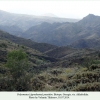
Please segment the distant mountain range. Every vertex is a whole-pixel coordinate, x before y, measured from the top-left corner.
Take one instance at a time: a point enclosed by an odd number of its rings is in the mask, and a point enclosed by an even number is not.
[[[41,15],[42,16],[53,17],[57,17],[57,16],[51,13],[46,13]]]
[[[84,47],[88,48],[89,47],[94,47],[94,45],[97,49],[98,46],[96,46],[97,43],[100,39],[100,16],[96,16],[92,14],[90,14],[88,15],[78,22],[74,23],[64,22],[66,23],[52,23],[54,24],[47,23],[43,23],[39,25],[35,26],[34,26],[30,28],[25,32],[21,35],[23,36],[21,37],[28,38],[37,42],[42,42],[52,44],[59,46],[65,46],[70,45],[74,47],[79,47],[84,48]],[[86,46],[85,44],[86,42]],[[79,46],[80,45],[82,46]]]
[[[87,16],[80,20],[74,19],[60,18],[56,17],[38,16],[15,14],[2,11],[0,11],[0,29],[9,33],[16,36],[24,38],[40,43],[45,43],[58,46],[70,46],[76,48],[93,48],[97,49],[100,48],[99,43],[100,45],[100,16],[96,16],[92,14],[87,15]]]
[[[51,23],[56,22],[62,22],[60,23],[65,22],[75,22],[79,21],[79,19],[75,19],[63,18],[54,17],[44,16],[38,16],[32,15],[18,14],[11,13],[0,10],[0,25],[7,26],[11,27],[12,25],[12,27],[15,26],[20,28],[24,31],[28,29],[33,26],[40,24],[43,22],[47,22]]]

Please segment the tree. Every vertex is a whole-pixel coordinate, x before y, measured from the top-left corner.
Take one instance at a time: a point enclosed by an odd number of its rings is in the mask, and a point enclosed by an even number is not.
[[[30,80],[30,77],[25,73],[27,73],[28,63],[27,55],[24,51],[20,50],[14,50],[10,52],[8,52],[7,56],[7,60],[6,67],[8,67],[10,71],[10,75],[12,76],[12,83],[10,85],[9,90],[13,90],[22,91],[30,90],[31,89],[29,84]]]
[[[10,71],[14,79],[15,78],[16,79],[20,77],[25,74],[25,70],[28,66],[28,63],[27,54],[21,50],[14,50],[10,52],[7,54],[7,61],[6,65],[9,69],[10,67]]]

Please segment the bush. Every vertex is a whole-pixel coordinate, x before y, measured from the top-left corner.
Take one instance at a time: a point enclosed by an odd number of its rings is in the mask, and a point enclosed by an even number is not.
[[[63,83],[65,81],[61,78],[52,77],[52,79],[51,77],[48,81],[48,84],[52,84],[53,85],[57,83]]]
[[[79,85],[72,89],[70,90],[73,91],[100,91],[100,83],[96,82],[92,83],[80,84]]]
[[[98,68],[100,68],[99,65],[95,64],[92,64],[89,68],[89,70],[94,70]]]
[[[31,86],[34,91],[43,91],[43,90],[45,86],[45,85],[42,81],[37,78],[35,78],[31,80]]]
[[[99,78],[99,74],[94,72],[88,71],[87,71],[85,72],[78,73],[73,76],[73,79],[82,79],[80,78],[85,77],[89,79],[90,80],[95,79],[96,82]]]
[[[0,74],[5,74],[8,70],[6,67],[0,66]]]
[[[53,70],[51,71],[50,72],[50,73],[56,76],[57,76],[63,72],[59,70]]]
[[[19,78],[15,84],[15,87],[14,87],[16,91],[28,91],[32,90],[30,83],[30,77],[29,79],[27,75],[25,76],[23,76]]]
[[[11,91],[15,89],[13,87],[14,83],[13,85],[13,80],[7,77],[0,77],[0,91]]]

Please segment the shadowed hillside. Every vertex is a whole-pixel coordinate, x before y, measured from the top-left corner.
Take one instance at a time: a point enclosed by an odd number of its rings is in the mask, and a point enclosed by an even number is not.
[[[95,38],[97,39],[83,39],[76,41],[70,45],[71,47],[78,48],[87,48],[98,49],[99,51],[100,47],[100,38]]]
[[[1,85],[0,90],[3,91],[100,91],[100,51],[86,50],[87,49],[81,50],[83,49],[79,50],[81,52],[77,52],[77,54],[75,49],[72,49],[73,53],[71,50],[70,52],[71,48],[66,47],[58,48],[56,53],[54,48],[54,52],[57,54],[59,52],[59,54],[58,55],[54,55],[55,58],[49,57],[40,53],[40,52],[28,47],[16,44],[7,40],[1,39],[0,42],[0,87]],[[26,53],[27,55],[28,62],[26,62],[25,64],[24,60],[19,60],[20,62],[20,64],[14,63],[14,60],[11,62],[9,57],[8,54],[13,54],[12,56],[13,56],[15,51],[15,53]],[[8,67],[9,63],[13,63],[12,68]],[[59,50],[59,49],[66,52],[63,53],[63,56],[61,52],[60,53]],[[19,51],[20,49],[24,51],[22,52]],[[56,59],[56,57],[58,58],[59,57],[61,59]],[[22,68],[23,63],[24,61],[24,65]],[[16,68],[20,67],[19,68],[19,69]],[[19,72],[21,71],[22,73]],[[65,53],[65,57],[64,55]]]
[[[17,37],[13,35],[11,35],[5,32],[1,31],[0,32],[0,38],[3,39],[9,40],[13,42],[18,44],[27,46],[42,52],[48,51],[48,50],[56,48],[56,46],[44,43],[38,43],[31,41],[31,40],[18,37]]]

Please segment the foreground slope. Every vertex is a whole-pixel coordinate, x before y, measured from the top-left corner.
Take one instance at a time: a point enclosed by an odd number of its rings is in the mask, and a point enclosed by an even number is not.
[[[23,45],[20,45],[10,41],[5,38],[1,38],[3,39],[0,39],[0,90],[3,91],[100,91],[100,51],[97,51],[89,49],[75,49],[68,47],[59,47],[55,49],[47,51],[46,51],[45,55],[40,52],[34,49],[27,47]],[[12,76],[17,74],[18,68],[16,71],[12,72],[10,71],[11,69],[7,67],[6,66],[7,58],[7,54],[10,50],[10,52],[14,50],[18,50],[21,49],[28,54],[28,61],[29,63],[27,67],[29,68],[27,69],[23,69],[24,72],[26,72],[19,77],[19,73],[15,80],[15,76]],[[47,53],[48,56],[46,56]],[[16,67],[19,65],[15,66]]]
[[[56,48],[58,49],[66,51],[63,55],[57,52],[58,54],[53,56],[52,54],[51,56],[55,57],[59,57],[59,59],[54,61],[51,60],[55,59],[51,57],[51,58],[41,53],[40,52],[28,47],[16,44],[7,40],[1,39],[0,40],[0,90],[3,91],[100,91],[100,51],[90,50],[80,50],[80,52],[76,52],[76,50],[74,49],[69,48],[70,52],[69,50],[68,52],[68,47]],[[22,70],[26,73],[23,75],[20,76],[18,75],[16,80],[14,75],[16,75],[18,70],[15,71],[11,73],[10,71],[11,69],[7,67],[6,66],[7,58],[7,54],[10,50],[10,52],[14,50],[18,50],[21,49],[28,54],[28,63],[29,61],[28,69],[24,69]],[[64,55],[65,53],[65,57]]]

